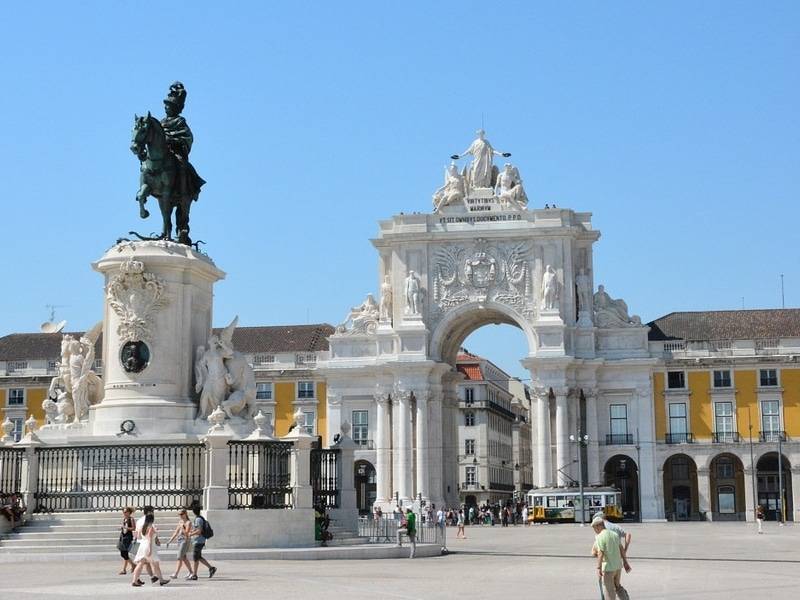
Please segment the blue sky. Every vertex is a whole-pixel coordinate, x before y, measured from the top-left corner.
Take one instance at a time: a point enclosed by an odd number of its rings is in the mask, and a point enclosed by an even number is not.
[[[6,8],[0,29],[0,169],[2,202],[3,293],[0,297],[0,334],[37,330],[52,303],[73,329],[86,328],[102,316],[102,280],[88,265],[128,230],[155,231],[157,220],[140,221],[134,200],[139,165],[128,149],[134,112],[162,115],[162,97],[177,78],[189,89],[185,114],[195,134],[192,162],[208,182],[192,212],[193,234],[229,276],[216,287],[215,323],[225,324],[237,313],[243,325],[342,321],[348,309],[377,287],[377,256],[368,240],[377,234],[377,221],[402,211],[427,211],[449,155],[464,149],[482,120],[494,146],[513,153],[534,207],[548,202],[592,213],[602,236],[595,248],[595,279],[647,320],[674,310],[707,310],[780,306],[780,272],[785,274],[786,306],[800,305],[800,274],[797,264],[800,171],[800,6],[798,2],[541,2],[375,3],[31,2]],[[469,338],[467,345],[515,373],[525,349],[521,334],[511,328],[486,327]]]

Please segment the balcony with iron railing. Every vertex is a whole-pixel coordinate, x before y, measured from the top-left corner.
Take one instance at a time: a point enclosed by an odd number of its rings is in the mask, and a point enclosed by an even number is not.
[[[632,434],[606,434],[605,445],[630,445],[634,443]]]
[[[694,442],[693,434],[689,433],[667,433],[665,436],[665,442],[669,444],[695,443]]]
[[[712,443],[736,443],[740,442],[740,436],[738,432],[714,432],[712,435]]]
[[[762,431],[759,435],[759,441],[762,442],[786,442],[788,438],[785,431]]]
[[[374,440],[370,439],[353,439],[354,443],[358,446],[355,450],[375,450]]]

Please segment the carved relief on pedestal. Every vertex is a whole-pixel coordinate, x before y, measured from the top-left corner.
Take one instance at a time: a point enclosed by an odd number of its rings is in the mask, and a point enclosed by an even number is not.
[[[473,245],[455,245],[443,246],[436,251],[433,274],[434,308],[441,316],[453,308],[465,303],[475,301],[480,302],[493,301],[511,306],[527,317],[532,316],[534,308],[531,301],[531,281],[528,262],[529,248],[526,242],[493,245],[480,237]]]
[[[109,305],[119,317],[117,332],[121,345],[129,342],[148,341],[152,340],[153,317],[156,311],[167,304],[168,300],[165,296],[166,287],[163,281],[154,274],[146,272],[144,264],[131,258],[120,266],[120,273],[112,279],[107,288],[107,298]]]

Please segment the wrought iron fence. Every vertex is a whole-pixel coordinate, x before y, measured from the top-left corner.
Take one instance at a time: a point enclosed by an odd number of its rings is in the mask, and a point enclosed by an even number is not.
[[[204,449],[203,444],[173,444],[169,445],[131,445],[36,448],[39,467],[34,512],[116,511],[128,506],[138,507],[151,504],[157,510],[178,509],[201,499],[203,490]]]
[[[19,493],[21,488],[22,462],[24,454],[24,450],[20,448],[0,448],[0,504],[5,504],[13,496]]]
[[[328,509],[339,507],[340,491],[338,487],[339,473],[341,466],[340,453],[339,449],[312,449],[310,459],[311,487],[312,485],[314,506],[321,506]]]
[[[292,447],[291,442],[260,441],[229,441],[230,454],[228,476],[228,509],[260,509],[289,508],[293,506],[290,469],[290,458]]]
[[[378,518],[371,516],[360,517],[358,524],[358,535],[363,538],[366,543],[397,543],[400,520],[400,515],[392,516],[382,516]],[[421,514],[417,514],[416,521],[416,543],[423,544],[442,544],[443,538],[443,532],[441,527],[436,526],[434,522],[422,524]],[[402,533],[401,541],[407,541],[407,535]]]

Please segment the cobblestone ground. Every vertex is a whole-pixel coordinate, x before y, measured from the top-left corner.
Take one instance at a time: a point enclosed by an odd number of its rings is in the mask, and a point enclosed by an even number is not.
[[[219,573],[211,580],[202,576],[197,582],[175,581],[164,587],[131,588],[128,577],[116,575],[120,563],[86,562],[0,564],[0,598],[87,598],[152,597],[232,599],[257,598],[310,598],[385,599],[516,598],[597,599],[599,592],[588,553],[592,540],[592,529],[569,525],[527,527],[469,527],[466,540],[454,540],[454,529],[448,529],[449,556],[414,560],[304,561],[219,561]],[[630,525],[634,537],[631,549],[632,573],[622,578],[633,599],[693,599],[716,600],[798,598],[800,586],[800,526],[767,524],[764,535],[757,535],[751,524],[682,524]],[[164,565],[167,574],[174,565]]]

